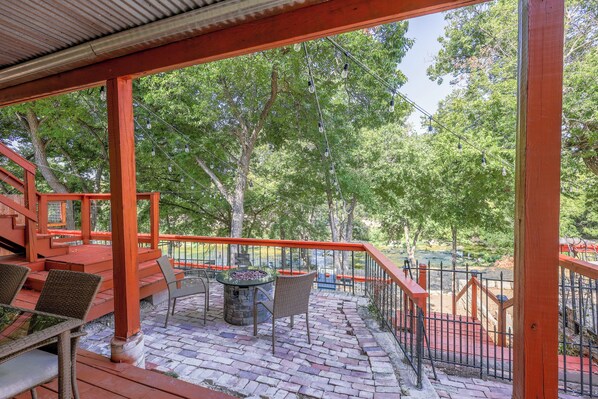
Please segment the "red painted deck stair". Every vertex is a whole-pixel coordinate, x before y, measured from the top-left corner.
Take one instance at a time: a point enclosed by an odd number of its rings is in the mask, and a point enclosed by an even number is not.
[[[0,215],[0,247],[5,249],[14,253],[25,253],[25,226],[17,223],[17,214],[10,214],[8,215]],[[44,234],[36,233],[36,244],[39,257],[50,257],[60,255],[67,254],[69,250],[69,244],[54,242],[52,234]]]
[[[69,253],[55,256],[33,262],[27,262],[22,256],[14,255],[0,258],[0,264],[18,264],[29,267],[31,271],[25,283],[25,287],[18,295],[15,305],[26,308],[33,308],[45,283],[49,270],[57,269],[78,271],[102,275],[103,279],[100,290],[93,304],[87,320],[92,320],[112,312],[114,308],[113,290],[112,251],[111,246],[97,245],[82,245],[70,247]],[[138,258],[139,262],[139,286],[141,298],[145,298],[166,289],[165,281],[156,262],[157,258],[161,256],[161,251],[148,248],[139,248]],[[182,271],[177,274],[182,277]]]

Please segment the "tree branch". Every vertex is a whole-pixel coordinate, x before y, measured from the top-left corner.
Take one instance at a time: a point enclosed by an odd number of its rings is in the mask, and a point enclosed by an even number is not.
[[[272,70],[271,77],[271,89],[270,96],[260,114],[258,122],[253,130],[251,137],[251,143],[253,147],[261,130],[276,100],[278,93],[278,72],[275,65]]]
[[[230,194],[219,178],[215,174],[206,164],[200,157],[196,155],[195,158],[196,162],[204,171],[210,178],[214,183],[219,191],[224,197],[228,203],[232,206],[232,199]]]

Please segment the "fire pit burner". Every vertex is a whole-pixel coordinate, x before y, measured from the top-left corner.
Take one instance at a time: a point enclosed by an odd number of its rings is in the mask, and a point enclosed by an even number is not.
[[[266,270],[252,269],[231,269],[221,273],[216,277],[217,281],[224,285],[224,318],[228,323],[236,325],[251,325],[253,322],[253,305],[254,287],[259,286],[271,295],[273,289],[274,273]],[[270,315],[263,306],[259,306],[257,318],[258,324],[267,320]],[[263,293],[258,291],[258,301],[268,300]]]
[[[229,274],[232,280],[247,281],[254,280],[259,280],[269,275],[267,272],[260,270],[246,270],[244,271],[235,271]]]

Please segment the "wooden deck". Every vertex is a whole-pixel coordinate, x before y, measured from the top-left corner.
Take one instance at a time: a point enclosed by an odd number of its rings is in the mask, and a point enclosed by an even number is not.
[[[101,287],[94,301],[88,316],[87,321],[93,320],[110,313],[114,311],[112,263],[112,247],[103,245],[82,245],[69,248],[70,253],[38,260],[34,262],[27,262],[24,257],[15,255],[0,257],[0,264],[16,264],[25,266],[31,269],[24,287],[18,295],[14,303],[15,306],[26,308],[34,308],[44,284],[49,270],[55,269],[79,271],[101,275],[103,279]],[[139,264],[139,280],[140,297],[145,298],[166,289],[165,281],[155,260],[161,255],[161,251],[148,248],[139,248],[138,258]]]
[[[230,399],[234,397],[202,387],[200,387],[156,372],[138,368],[127,364],[117,364],[102,356],[87,351],[79,350],[77,359],[78,363],[77,368],[80,396],[84,399],[122,399],[126,398],[145,399],[175,399],[179,398],[196,399]],[[36,389],[40,399],[48,399],[57,398],[57,381],[55,380]],[[20,394],[16,399],[30,399],[30,393]]]

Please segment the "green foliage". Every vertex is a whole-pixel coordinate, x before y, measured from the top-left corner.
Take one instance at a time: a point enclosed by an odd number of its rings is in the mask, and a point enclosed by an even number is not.
[[[512,225],[513,197],[512,165],[516,126],[517,58],[517,2],[513,0],[499,0],[490,3],[463,8],[446,14],[448,24],[440,41],[442,48],[428,72],[431,78],[440,82],[446,75],[450,75],[457,89],[442,103],[438,115],[441,120],[485,149],[488,165],[485,175],[488,179],[462,164],[456,165],[454,172],[446,175],[462,189],[454,195],[464,194],[468,197],[445,202],[449,209],[456,205],[453,214],[466,225],[472,226],[467,220],[484,227],[489,231],[503,231]],[[563,111],[564,115],[562,172],[563,188],[561,216],[561,234],[569,236],[597,237],[595,217],[590,209],[594,206],[590,196],[598,183],[597,130],[598,102],[596,43],[598,32],[597,3],[568,0],[567,5]],[[507,180],[501,183],[497,173],[502,166],[502,160],[506,161]],[[456,141],[447,139],[447,155],[457,146]],[[472,156],[479,157],[479,152],[474,151]]]

